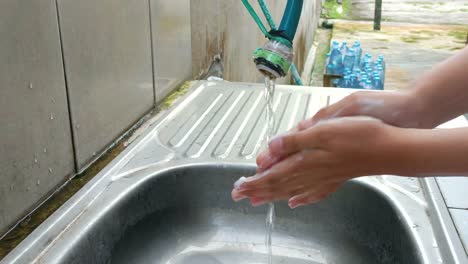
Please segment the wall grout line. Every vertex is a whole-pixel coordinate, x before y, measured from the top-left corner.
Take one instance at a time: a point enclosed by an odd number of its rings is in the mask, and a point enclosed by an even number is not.
[[[153,23],[151,4],[151,0],[148,0],[148,4],[149,24],[150,37],[151,55],[151,60],[152,74],[153,90],[153,94],[154,106],[158,105],[157,104],[157,93],[156,89],[157,89],[156,85],[155,68],[154,43],[153,34],[153,27],[152,23]]]
[[[76,144],[76,137],[73,125],[73,116],[71,106],[71,101],[69,89],[69,85],[67,76],[66,63],[63,44],[63,39],[61,25],[61,21],[58,0],[55,0],[55,4],[57,16],[57,20],[59,37],[60,46],[62,61],[64,76],[66,96],[66,100],[69,118],[70,130],[72,142],[72,147],[74,163],[74,176],[78,172],[78,168],[79,168],[77,151]]]

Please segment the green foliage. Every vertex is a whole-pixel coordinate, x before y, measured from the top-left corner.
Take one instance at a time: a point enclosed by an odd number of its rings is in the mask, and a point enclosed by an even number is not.
[[[351,6],[351,0],[343,0],[342,4],[340,6],[337,2],[337,0],[326,0],[323,5],[322,14],[322,18],[335,19],[344,19],[349,18],[350,14]],[[340,7],[342,8],[342,13],[338,12]]]

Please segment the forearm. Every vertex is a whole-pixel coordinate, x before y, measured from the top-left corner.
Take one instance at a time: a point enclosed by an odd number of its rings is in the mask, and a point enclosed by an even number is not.
[[[418,129],[402,129],[394,134],[389,149],[390,154],[388,165],[386,169],[386,174],[421,177],[430,176],[468,176],[468,128],[459,128],[455,129],[424,130]]]
[[[468,112],[468,46],[452,57],[438,65],[428,72],[418,81],[410,92],[414,100],[415,106],[419,108],[421,117],[421,128],[432,128],[437,126],[460,115]]]

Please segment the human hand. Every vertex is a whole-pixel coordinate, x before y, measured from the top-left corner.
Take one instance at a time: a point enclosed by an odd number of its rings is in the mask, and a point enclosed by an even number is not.
[[[299,129],[303,129],[312,126],[321,120],[349,116],[367,116],[376,118],[388,124],[399,127],[410,128],[422,128],[423,124],[421,123],[422,115],[422,104],[412,92],[404,91],[377,92],[375,91],[361,91],[353,93],[336,103],[322,109],[311,118],[302,122],[298,125]]]
[[[373,117],[393,126],[408,128],[423,128],[433,126],[424,121],[422,108],[421,104],[414,94],[407,92],[388,92],[360,91],[352,94],[346,97],[342,100],[334,104],[322,109],[311,118],[301,122],[288,133],[304,130],[309,128],[321,121],[340,117],[363,116]],[[257,158],[258,172],[261,172],[270,167],[277,162],[279,157],[272,157],[268,149],[259,154]]]
[[[289,200],[289,206],[293,208],[322,200],[329,194],[335,191],[346,181],[352,178],[376,174],[386,167],[382,164],[388,161],[387,152],[380,151],[392,143],[392,136],[397,132],[398,128],[387,125],[376,119],[365,117],[344,117],[320,122],[312,127],[298,131],[292,132],[276,138],[269,144],[269,157],[278,161],[270,168],[246,179],[232,191],[232,197],[236,202],[248,197],[254,207],[265,203],[278,200]]]

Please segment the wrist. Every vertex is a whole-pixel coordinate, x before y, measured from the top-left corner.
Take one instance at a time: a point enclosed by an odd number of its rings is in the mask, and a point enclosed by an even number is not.
[[[420,163],[418,154],[420,142],[417,138],[417,136],[419,129],[411,129],[395,127],[383,124],[384,127],[377,140],[381,144],[376,144],[373,153],[374,164],[373,169],[374,170],[372,174],[377,175],[397,175],[414,176]]]
[[[417,89],[405,92],[403,102],[403,117],[405,124],[400,127],[409,128],[433,128],[435,125],[431,122],[431,118],[433,115],[429,106],[428,99],[426,95],[419,93]]]
[[[454,129],[440,129],[435,130],[429,129],[406,129],[393,127],[389,133],[388,139],[382,149],[386,159],[383,163],[382,168],[378,174],[385,174],[416,177],[437,176],[464,175],[468,175],[468,165],[465,161],[465,158],[468,154],[468,143],[467,138],[468,128]]]

